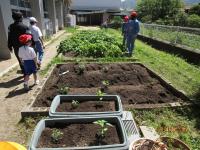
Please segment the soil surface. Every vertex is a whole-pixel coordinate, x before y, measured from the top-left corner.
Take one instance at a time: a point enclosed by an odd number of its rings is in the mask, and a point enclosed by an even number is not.
[[[117,128],[114,124],[112,127],[110,126],[107,127],[108,129],[102,141],[100,140],[98,140],[98,136],[96,134],[100,131],[100,127],[98,125],[89,123],[87,124],[74,124],[62,125],[58,125],[61,127],[57,128],[56,126],[56,129],[59,129],[63,134],[62,139],[58,140],[58,142],[57,143],[53,142],[51,136],[54,128],[48,127],[50,128],[45,128],[45,130],[43,131],[38,144],[38,148],[46,147],[46,148],[71,147],[81,147],[92,146],[105,145],[118,144],[122,143],[122,141],[119,137],[119,135],[117,131]]]
[[[100,90],[107,94],[112,94],[120,96],[123,104],[147,104],[166,103],[173,102],[182,101],[175,92],[171,91],[164,85],[151,73],[144,67],[138,64],[128,63],[97,64],[96,63],[86,64],[83,73],[81,73],[80,65],[71,63],[64,65],[59,65],[56,67],[46,83],[42,91],[38,96],[34,104],[35,107],[49,107],[53,99],[57,94],[61,94],[59,89],[62,87],[69,87],[69,91],[68,94],[91,94],[96,95],[97,90]],[[103,86],[102,82],[106,80],[109,81],[109,85],[107,87]],[[62,75],[58,75],[68,71],[69,73]]]
[[[112,111],[116,111],[115,105],[115,101],[82,101],[81,103],[81,100],[76,108],[73,107],[72,102],[64,102],[60,104],[56,110],[58,112],[99,112]]]

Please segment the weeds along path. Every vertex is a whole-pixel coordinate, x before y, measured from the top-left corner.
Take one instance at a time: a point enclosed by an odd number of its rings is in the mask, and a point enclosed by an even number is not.
[[[24,135],[19,132],[18,128],[18,124],[21,118],[21,114],[20,113],[22,109],[26,106],[31,103],[30,99],[35,89],[35,87],[31,87],[33,88],[28,93],[23,90],[23,78],[21,74],[16,73],[19,68],[16,68],[9,72],[0,79],[0,131],[0,141],[5,140],[17,142],[21,144],[27,144]],[[42,69],[51,61],[53,57],[55,57],[57,53],[56,52],[57,48],[56,48],[63,39],[69,34],[65,33],[55,40],[53,40],[50,44],[46,46],[44,60],[42,64]],[[33,80],[31,76],[30,85],[34,84],[33,83]]]

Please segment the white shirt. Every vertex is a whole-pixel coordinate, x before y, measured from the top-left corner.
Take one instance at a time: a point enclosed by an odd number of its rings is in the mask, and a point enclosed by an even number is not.
[[[19,50],[18,54],[21,59],[24,60],[34,60],[32,59],[36,58],[36,54],[33,48],[28,46],[21,46],[19,49]]]
[[[31,25],[30,27],[31,33],[33,36],[33,40],[35,41],[39,41],[39,39],[42,35],[41,30],[39,29],[40,28],[35,25]]]

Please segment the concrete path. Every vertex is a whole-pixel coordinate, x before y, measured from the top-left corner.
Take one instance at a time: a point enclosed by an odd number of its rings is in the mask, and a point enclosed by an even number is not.
[[[33,92],[35,89],[35,87],[32,87],[32,90],[28,92],[28,93],[23,90],[23,79],[21,75],[16,73],[19,67],[17,67],[10,71],[0,78],[0,106],[1,104],[0,111],[0,141],[5,140],[7,140],[16,142],[27,145],[25,138],[25,137],[22,136],[18,130],[18,124],[21,118],[21,114],[20,113],[23,108],[29,104],[30,104],[30,97],[32,96]],[[56,56],[56,52],[57,48],[56,48],[62,40],[66,38],[70,34],[64,33],[55,39],[57,40],[53,40],[53,42],[46,46],[44,60],[42,66],[42,70],[52,59],[52,58]],[[0,64],[5,67],[4,71],[8,68],[13,65],[13,63],[17,61],[12,60],[10,64],[7,60],[8,65],[6,64],[4,65]],[[33,83],[33,79],[31,79],[32,84]]]

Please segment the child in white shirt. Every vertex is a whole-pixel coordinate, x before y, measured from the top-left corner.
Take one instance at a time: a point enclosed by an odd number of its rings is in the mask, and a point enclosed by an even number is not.
[[[33,48],[31,47],[30,47],[32,43],[31,38],[32,40],[32,36],[28,34],[24,34],[19,37],[19,41],[24,45],[20,47],[19,50],[18,54],[24,66],[25,73],[24,82],[24,88],[27,90],[29,90],[28,81],[29,81],[29,77],[32,73],[34,78],[34,83],[37,84],[39,83],[39,80],[37,80],[37,59],[36,54]]]

